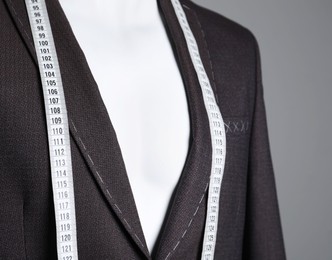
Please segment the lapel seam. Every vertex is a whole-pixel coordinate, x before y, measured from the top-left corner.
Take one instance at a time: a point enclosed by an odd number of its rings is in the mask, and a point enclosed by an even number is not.
[[[111,194],[106,184],[97,170],[94,162],[91,156],[88,151],[86,146],[79,135],[78,131],[73,121],[74,120],[70,120],[72,126],[74,130],[73,132],[76,133],[79,143],[78,145],[82,147],[84,149],[81,149],[83,152],[89,163],[93,173],[98,181],[101,187],[102,187],[106,190],[107,198],[111,205],[116,209],[117,215],[120,219],[123,224],[128,227],[128,229],[134,236],[138,243],[145,252],[146,250],[144,244],[134,230],[127,220],[123,215],[122,211]]]
[[[169,259],[171,255],[175,253],[176,250],[181,242],[185,237],[196,216],[203,200],[204,198],[209,185],[209,180],[206,184],[204,191],[196,208],[196,209],[187,225],[185,230],[184,231],[181,236],[175,244],[175,245],[171,251],[169,252],[165,258],[165,260]]]

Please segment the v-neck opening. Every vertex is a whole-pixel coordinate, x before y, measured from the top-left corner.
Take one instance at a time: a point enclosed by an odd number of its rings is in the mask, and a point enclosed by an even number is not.
[[[204,105],[202,106],[203,100],[201,90],[189,57],[189,53],[185,54],[187,46],[183,36],[178,36],[183,33],[177,24],[175,14],[166,14],[170,16],[173,15],[173,25],[168,24],[165,20],[163,13],[159,7],[168,38],[172,46],[173,54],[177,64],[183,83],[185,90],[187,103],[190,119],[190,137],[188,150],[184,165],[179,179],[168,204],[168,209],[163,221],[162,227],[159,231],[158,238],[150,255],[159,257],[160,246],[165,243],[165,234],[165,227],[169,226],[174,218],[184,212],[179,212],[174,215],[174,208],[178,207],[179,200],[182,200],[182,193],[178,195],[179,191],[187,182],[191,175],[195,175],[195,183],[197,183],[197,173],[202,170],[202,182],[199,189],[205,193],[205,183],[208,178],[210,161],[204,160],[209,158],[210,150],[210,135],[208,128],[208,121]],[[107,115],[107,124],[113,129],[110,117],[107,112],[104,102],[101,96],[96,82],[85,58],[83,51],[78,43],[74,34],[71,29],[69,22],[62,9],[59,2],[55,6],[59,9],[65,21],[67,30],[64,34],[71,46],[77,48],[84,58],[81,62],[83,67],[86,72],[88,77],[91,82],[90,87],[94,88],[102,109]],[[119,149],[122,166],[125,170],[125,164],[117,141],[117,151]],[[138,215],[136,205],[133,205],[136,210],[137,217]],[[193,204],[189,207],[195,207]],[[167,233],[166,237],[170,237]],[[170,26],[173,27],[170,31]],[[129,188],[131,187],[128,181]],[[131,196],[133,196],[132,189]]]
[[[179,59],[180,59],[176,53],[175,46],[175,41],[167,30],[167,27],[161,12],[159,10],[161,17],[163,20],[163,26],[167,33],[167,37],[171,45],[174,58],[176,60],[177,68],[181,76],[182,81],[185,92],[187,108],[188,108],[189,118],[190,125],[189,142],[185,160],[183,167],[176,185],[169,200],[167,208],[171,208],[172,206],[174,194],[177,188],[182,177],[188,170],[189,166],[191,163],[194,146],[194,126],[193,117],[197,117],[193,106],[192,101],[190,101],[190,88],[191,87],[187,86],[185,79],[184,81],[185,74],[179,63]],[[97,87],[98,93],[98,99],[102,101],[102,105],[106,112],[107,110],[104,101],[100,93],[98,85],[87,61],[84,52],[81,47],[72,29],[69,21],[61,6],[59,1],[55,6],[59,8],[65,20],[67,25],[70,29],[70,34],[65,34],[68,39],[68,42],[74,43],[79,50],[84,56],[84,61],[85,61],[83,65],[86,71],[87,71],[92,82],[91,86]],[[121,149],[119,144],[118,148],[121,152],[121,155],[125,170],[127,165],[125,164]],[[162,222],[163,223],[166,221],[168,214],[167,211]],[[112,121],[110,116],[107,112],[109,121],[112,126]],[[158,232],[158,237],[159,237],[162,230],[162,227]],[[156,240],[155,245],[157,244],[158,239]],[[131,187],[130,181],[129,183],[130,187]],[[134,195],[132,191],[132,195]],[[143,232],[144,235],[144,229]]]

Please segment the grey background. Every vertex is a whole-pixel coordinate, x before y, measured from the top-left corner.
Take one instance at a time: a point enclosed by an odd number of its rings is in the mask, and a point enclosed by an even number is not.
[[[332,260],[332,181],[332,140],[331,136],[332,126],[332,12],[332,0],[283,0],[273,1],[253,0],[249,1],[241,0],[195,0],[194,2],[216,11],[250,29],[255,35],[259,42],[261,54],[265,101],[266,105],[271,148],[276,179],[286,251],[288,260]]]

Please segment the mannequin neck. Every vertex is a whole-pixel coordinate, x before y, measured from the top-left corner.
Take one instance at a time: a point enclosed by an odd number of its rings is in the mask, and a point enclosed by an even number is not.
[[[79,15],[85,14],[83,15],[90,18],[94,23],[97,21],[101,23],[106,23],[114,28],[124,29],[125,28],[132,28],[149,27],[153,26],[155,21],[159,18],[159,13],[157,5],[157,0],[84,0],[59,0],[61,5],[69,7]]]

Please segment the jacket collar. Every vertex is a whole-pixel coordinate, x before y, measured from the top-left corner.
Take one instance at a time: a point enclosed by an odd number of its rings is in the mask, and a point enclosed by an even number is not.
[[[115,132],[93,77],[81,49],[72,32],[69,24],[57,0],[46,0],[59,60],[60,68],[67,67],[61,72],[66,100],[71,135],[74,139],[107,202],[128,234],[147,259],[151,259],[145,241],[120,149]],[[209,178],[211,168],[211,146],[207,115],[205,110],[201,92],[197,77],[191,62],[184,37],[172,7],[170,0],[158,0],[160,11],[171,42],[186,89],[190,112],[191,128],[191,141],[188,155],[185,166],[169,207],[159,238],[153,253],[154,259],[164,259],[171,254],[191,222],[193,215],[197,213],[197,206],[202,203],[202,209],[205,205],[205,201],[202,196],[205,192]],[[37,60],[24,1],[12,0],[5,0],[9,10],[25,44],[37,66]],[[187,16],[193,26],[197,26],[196,18],[191,12],[187,11]],[[202,230],[204,227],[204,217],[198,225]],[[198,39],[198,45],[203,45],[202,40]]]

